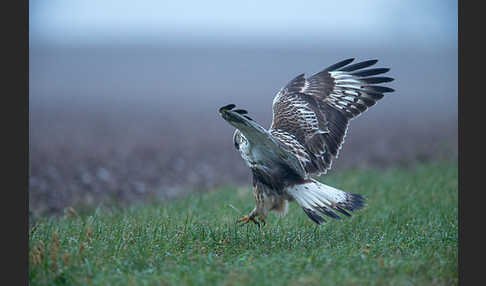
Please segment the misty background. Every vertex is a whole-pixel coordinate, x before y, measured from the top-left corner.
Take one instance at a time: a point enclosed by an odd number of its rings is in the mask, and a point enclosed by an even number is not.
[[[385,168],[398,165],[407,166],[418,162],[457,158],[457,1],[288,1],[157,1],[31,0],[29,10],[29,39],[30,176],[29,185],[29,203],[31,212],[59,212],[72,205],[92,205],[108,199],[124,202],[138,200],[167,199],[191,191],[203,191],[222,184],[250,185],[250,172],[234,148],[232,141],[233,128],[218,116],[219,107],[231,103],[248,110],[251,117],[267,128],[272,120],[271,106],[274,95],[292,78],[304,72],[309,76],[343,59],[354,57],[358,61],[378,58],[377,67],[391,67],[388,75],[396,80],[386,85],[395,89],[360,117],[352,121],[339,158],[334,161],[331,173],[350,168],[364,167]]]

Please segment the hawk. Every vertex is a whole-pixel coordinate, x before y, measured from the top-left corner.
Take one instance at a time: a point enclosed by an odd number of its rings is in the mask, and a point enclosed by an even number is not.
[[[340,214],[350,217],[352,211],[365,207],[365,198],[361,195],[340,190],[319,182],[311,177],[325,174],[331,167],[334,158],[337,158],[347,132],[349,121],[357,117],[383,97],[385,93],[395,91],[391,88],[375,84],[394,81],[391,77],[375,76],[388,72],[390,68],[368,68],[376,64],[379,60],[368,60],[352,64],[354,58],[338,62],[307,78],[302,74],[298,75],[277,93],[273,100],[273,116],[271,127],[267,130],[248,116],[246,110],[236,109],[233,103],[220,108],[219,112],[223,119],[236,128],[233,137],[234,145],[252,172],[253,194],[257,205],[250,213],[237,221],[244,223],[251,221],[259,226],[261,221],[264,225],[269,211],[275,211],[283,215],[287,213],[289,200],[297,202],[309,218],[318,225],[325,221],[323,216],[340,220]]]

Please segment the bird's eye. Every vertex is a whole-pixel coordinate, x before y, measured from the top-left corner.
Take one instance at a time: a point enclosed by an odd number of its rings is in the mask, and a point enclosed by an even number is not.
[[[239,145],[235,140],[234,145],[237,150],[239,150]]]

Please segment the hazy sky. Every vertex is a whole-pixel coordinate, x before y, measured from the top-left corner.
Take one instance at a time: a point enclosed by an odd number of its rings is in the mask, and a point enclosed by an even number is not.
[[[402,1],[384,0],[367,1],[357,0],[335,1],[290,1],[286,0],[274,1],[230,1],[226,0],[212,1],[167,1],[147,0],[143,1],[111,0],[30,0],[30,40],[55,43],[84,43],[119,41],[133,42],[140,41],[149,41],[217,39],[236,41],[247,41],[252,39],[274,41],[290,39],[318,42],[331,39],[348,40],[364,39],[369,41],[386,38],[391,41],[414,41],[426,46],[430,42],[449,45],[457,43],[457,1],[433,0],[429,1],[415,0]]]

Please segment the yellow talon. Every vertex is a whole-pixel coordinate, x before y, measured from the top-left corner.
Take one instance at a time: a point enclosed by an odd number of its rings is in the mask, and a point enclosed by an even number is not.
[[[250,219],[249,216],[245,216],[242,218],[237,220],[237,223],[244,222],[242,223],[246,224],[248,223]]]
[[[260,223],[257,221],[256,221],[254,217],[251,217],[247,215],[242,218],[237,220],[237,223],[243,222],[241,223],[246,224],[250,222],[248,221],[252,221],[253,222],[260,227]]]

